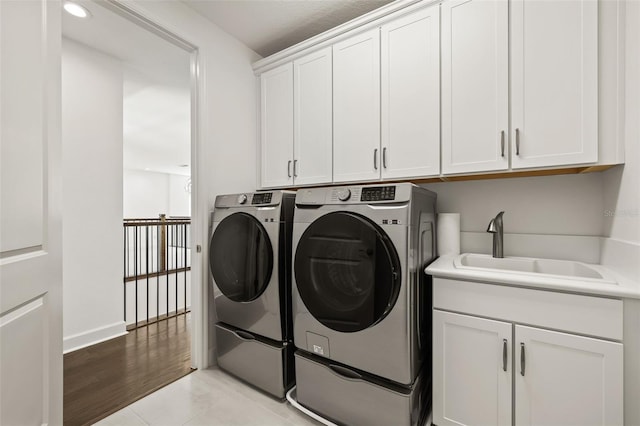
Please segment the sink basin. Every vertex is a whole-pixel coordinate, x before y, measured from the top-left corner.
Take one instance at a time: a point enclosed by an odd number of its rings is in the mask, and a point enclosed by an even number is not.
[[[457,268],[465,268],[482,269],[505,272],[518,273],[551,275],[560,277],[587,280],[595,280],[608,283],[615,284],[615,282],[605,277],[597,270],[581,262],[546,259],[523,258],[517,257],[494,258],[489,255],[467,253],[459,256],[454,259],[454,266]]]

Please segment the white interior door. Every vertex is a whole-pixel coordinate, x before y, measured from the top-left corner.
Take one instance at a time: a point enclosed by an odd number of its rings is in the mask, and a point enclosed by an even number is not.
[[[577,426],[600,425],[623,425],[623,345],[618,343],[517,325],[515,336],[516,352],[515,373],[515,424],[524,426],[531,425],[573,425]]]
[[[508,11],[509,3],[504,0],[450,0],[442,3],[442,173],[450,174],[508,169]]]
[[[512,325],[508,323],[435,310],[433,316],[433,422],[439,426],[450,425],[511,425],[512,402],[511,397],[512,370],[511,343]]]
[[[0,425],[62,424],[62,285],[60,179],[61,154],[60,133],[60,84],[61,2],[53,0],[24,1],[16,0],[1,0],[0,5],[0,141],[1,149],[0,236]]]

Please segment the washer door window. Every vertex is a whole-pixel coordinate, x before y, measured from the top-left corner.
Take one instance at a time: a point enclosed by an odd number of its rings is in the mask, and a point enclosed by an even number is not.
[[[370,220],[357,214],[348,212],[334,212],[323,216],[312,223],[302,235],[296,250],[294,268],[299,295],[311,314],[320,322],[331,329],[343,332],[355,332],[369,327],[380,321],[388,314],[395,303],[399,292],[401,277],[398,255],[390,240],[383,230]]]
[[[245,213],[235,213],[222,220],[218,225],[211,239],[209,251],[209,259],[210,269],[216,284],[223,294],[230,299],[237,302],[246,302],[254,300],[262,294],[269,282],[273,267],[273,250],[268,236],[265,229],[255,217]]]

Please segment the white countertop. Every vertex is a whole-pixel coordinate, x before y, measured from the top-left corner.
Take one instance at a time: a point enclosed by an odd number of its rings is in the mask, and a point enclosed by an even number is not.
[[[525,287],[593,295],[621,298],[629,298],[640,299],[640,283],[624,277],[612,270],[601,265],[585,264],[616,283],[589,279],[581,279],[556,275],[529,273],[474,267],[456,267],[454,260],[460,255],[449,255],[438,258],[425,269],[426,273],[435,277],[507,285],[517,287]]]

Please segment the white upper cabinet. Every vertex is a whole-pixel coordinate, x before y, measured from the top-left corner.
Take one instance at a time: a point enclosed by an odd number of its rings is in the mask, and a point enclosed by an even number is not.
[[[508,17],[508,2],[504,0],[453,0],[442,3],[442,172],[445,174],[505,170],[509,168],[508,155]],[[558,2],[548,2],[553,5]]]
[[[440,39],[439,6],[433,6],[390,22],[381,26],[381,99],[382,115],[381,119],[382,179],[388,179],[438,175],[440,170]]]
[[[329,47],[294,61],[294,157],[293,172],[295,185],[330,183],[332,178],[332,49]]]
[[[293,109],[294,105],[293,92],[293,63],[287,63],[260,75],[261,131],[261,186],[266,187],[275,187],[293,185]]]
[[[340,42],[333,45],[333,113],[334,135],[333,166],[334,181],[338,182],[372,180],[380,179],[380,44],[379,29],[375,28]]]
[[[515,330],[515,358],[516,362],[515,381],[515,424],[523,426],[536,425],[623,425],[623,345],[619,343],[585,337],[569,334],[516,325]]]
[[[549,1],[535,1],[511,0],[512,144],[512,168],[525,168],[555,166],[596,162],[598,158],[598,2],[593,0]]]

